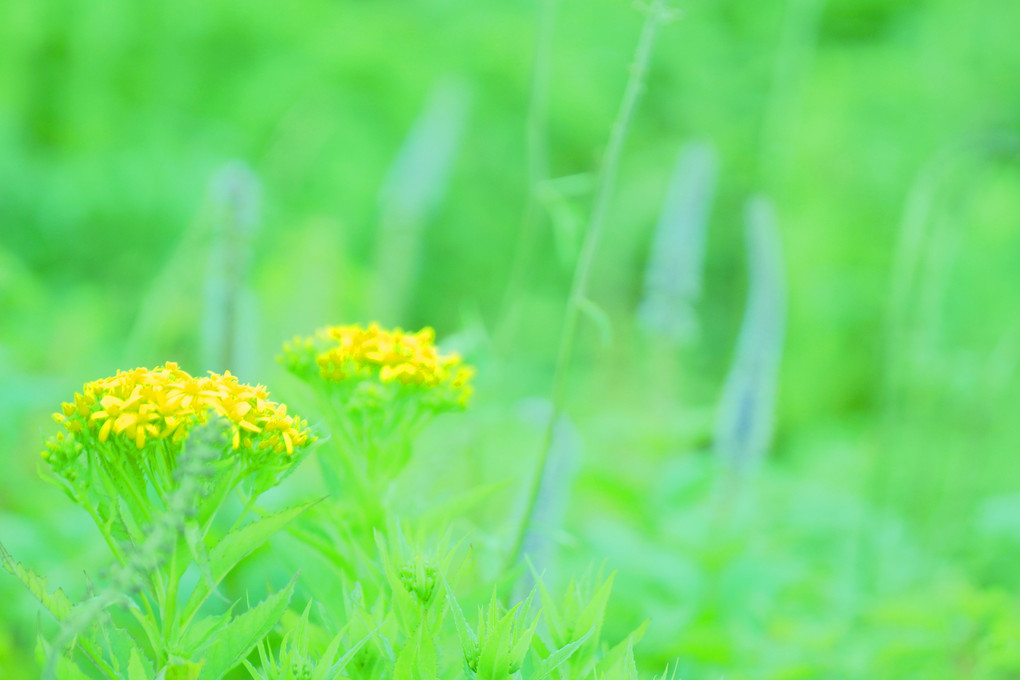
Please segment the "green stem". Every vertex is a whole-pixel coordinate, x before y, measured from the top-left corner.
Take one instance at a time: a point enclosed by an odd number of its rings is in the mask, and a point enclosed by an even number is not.
[[[102,521],[96,509],[88,502],[83,500],[78,504],[86,508],[99,529],[111,552],[119,565],[124,566],[126,562],[120,549],[110,533],[108,525]]]
[[[508,556],[511,567],[518,562],[527,532],[531,525],[551,447],[556,423],[562,413],[569,368],[574,348],[580,314],[585,301],[593,264],[605,226],[609,205],[613,195],[622,152],[638,100],[644,88],[657,31],[667,15],[668,0],[654,0],[646,15],[620,108],[613,125],[599,176],[588,226],[570,289],[554,372],[552,391],[552,409],[545,430],[542,447],[529,488],[527,503],[511,550]]]
[[[102,658],[102,652],[94,647],[91,641],[80,639],[75,643],[85,656],[102,675],[109,680],[118,680],[116,673],[112,667]]]
[[[498,330],[497,345],[504,346],[513,332],[518,312],[520,293],[525,281],[541,219],[541,209],[539,197],[542,185],[549,180],[547,141],[548,96],[552,47],[558,0],[541,0],[537,36],[535,45],[532,78],[526,125],[526,140],[528,183],[527,198],[511,267],[509,279],[501,307],[502,318]]]
[[[178,543],[172,552],[164,600],[164,607],[162,614],[163,642],[167,643],[174,639],[175,631],[177,627],[177,618],[176,603],[180,576],[177,569]]]
[[[156,618],[148,599],[143,596],[142,599],[146,606],[147,616],[137,609],[131,608],[130,611],[145,633],[153,652],[158,667],[166,664],[166,641],[161,638],[155,624]]]

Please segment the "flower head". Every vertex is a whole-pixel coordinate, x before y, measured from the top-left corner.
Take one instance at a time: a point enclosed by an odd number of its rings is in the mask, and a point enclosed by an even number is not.
[[[153,369],[137,368],[89,383],[53,417],[66,430],[50,438],[42,455],[58,474],[69,480],[79,479],[96,464],[111,471],[124,470],[150,482],[158,489],[166,489],[177,457],[190,432],[195,426],[218,418],[227,427],[226,457],[237,459],[245,473],[271,467],[286,467],[296,452],[312,442],[306,422],[287,414],[286,407],[269,400],[266,387],[242,384],[230,372],[194,378],[173,362]]]
[[[325,327],[309,338],[297,337],[285,345],[282,361],[289,370],[306,380],[328,386],[354,387],[360,383],[370,382],[393,386],[395,392],[417,393],[427,408],[438,411],[465,407],[472,391],[470,384],[474,371],[455,354],[442,354],[434,344],[435,336],[433,329],[427,327],[413,334],[400,329],[386,330],[374,323],[366,327],[355,325]]]

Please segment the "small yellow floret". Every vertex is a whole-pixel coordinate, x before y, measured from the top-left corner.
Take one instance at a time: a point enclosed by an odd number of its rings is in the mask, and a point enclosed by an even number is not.
[[[435,334],[432,328],[425,328],[415,333],[406,332],[400,329],[386,330],[374,323],[366,327],[355,325],[326,327],[318,331],[314,338],[296,338],[284,347],[285,362],[294,370],[307,376],[307,369],[314,365],[320,378],[328,383],[348,383],[373,378],[383,383],[397,383],[410,387],[431,388],[443,388],[435,397],[436,403],[448,403],[463,406],[471,392],[469,384],[473,372],[457,354],[441,354],[435,344]]]
[[[152,370],[139,368],[86,384],[72,403],[62,403],[62,411],[53,416],[73,437],[90,436],[104,444],[116,436],[142,450],[150,442],[163,440],[173,445],[181,444],[194,424],[207,420],[209,411],[223,416],[232,426],[232,442],[234,450],[253,448],[253,439],[259,437],[268,423],[281,430],[296,447],[303,446],[311,441],[306,422],[288,416],[284,425],[279,416],[286,413],[285,407],[268,399],[269,394],[265,387],[242,384],[228,372],[196,378],[179,369],[174,362]],[[53,453],[49,448],[44,457],[51,458]],[[288,447],[288,454],[293,454],[293,447]]]

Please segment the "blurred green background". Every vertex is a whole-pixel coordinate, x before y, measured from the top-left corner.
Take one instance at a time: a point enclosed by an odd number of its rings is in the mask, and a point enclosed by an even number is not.
[[[565,466],[548,568],[561,580],[593,563],[619,570],[608,626],[619,636],[651,617],[638,660],[651,671],[677,658],[682,678],[1020,678],[1020,377],[1020,46],[1020,5],[1013,0],[774,0],[743,2],[682,1],[677,18],[662,29],[623,160],[589,294],[600,323],[583,322],[568,391]],[[193,373],[226,367],[288,399],[296,390],[272,360],[283,340],[326,324],[373,320],[413,328],[429,324],[480,368],[476,404],[430,429],[406,485],[440,495],[445,487],[521,479],[537,454],[569,284],[585,230],[600,159],[621,98],[643,13],[624,0],[299,0],[295,2],[1,0],[0,19],[0,447],[8,461],[0,478],[0,537],[21,560],[72,590],[82,587],[81,569],[102,567],[102,550],[69,503],[35,475],[50,413],[84,383],[123,368],[175,360]],[[743,212],[754,194],[771,199],[781,236],[787,309],[773,448],[757,471],[734,488],[712,450],[714,415],[733,360],[749,288]],[[680,151],[696,141],[715,158],[701,295],[690,301],[698,333],[675,344],[638,322],[659,221]],[[36,609],[13,578],[0,578],[0,665],[4,677],[29,677]],[[521,502],[515,486],[491,503],[476,523],[495,544],[506,540]],[[548,157],[535,171],[528,125]],[[554,16],[550,40],[542,42],[543,10]],[[535,71],[547,80],[547,99],[532,89]]]

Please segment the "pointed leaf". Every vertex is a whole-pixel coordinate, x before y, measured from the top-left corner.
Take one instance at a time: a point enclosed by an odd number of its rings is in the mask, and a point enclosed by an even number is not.
[[[166,667],[164,678],[166,680],[198,680],[205,662],[196,663],[184,661],[186,662],[176,662]],[[221,676],[210,676],[218,679]]]
[[[208,572],[212,578],[201,580],[197,583],[184,611],[184,620],[189,621],[209,596],[211,592],[240,561],[267,542],[272,536],[294,519],[303,513],[319,501],[313,501],[262,518],[239,529],[230,532],[221,539],[209,553]]]
[[[591,627],[584,635],[554,652],[545,659],[530,680],[543,680],[547,677],[559,666],[570,658],[595,632],[595,627]]]
[[[137,648],[132,649],[128,665],[128,680],[151,680],[154,674],[146,659],[144,662],[142,657]]]
[[[45,579],[15,560],[0,542],[0,561],[6,570],[21,581],[22,583],[59,622],[68,618],[73,606],[68,597],[59,589],[52,593],[48,592]]]
[[[613,666],[626,654],[628,646],[632,647],[638,643],[644,636],[649,625],[650,620],[646,620],[626,638],[610,650],[599,663],[600,668],[608,669]]]
[[[295,586],[296,577],[283,590],[268,597],[258,605],[233,619],[208,648],[205,655],[205,667],[202,677],[217,680],[228,671],[241,663],[255,647],[274,627],[286,611]]]

